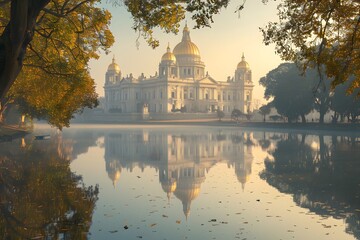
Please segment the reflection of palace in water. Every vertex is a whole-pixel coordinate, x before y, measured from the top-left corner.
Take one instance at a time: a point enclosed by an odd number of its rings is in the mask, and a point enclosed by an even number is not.
[[[155,132],[143,130],[135,133],[133,132],[112,133],[105,135],[105,152],[106,170],[114,185],[119,180],[122,168],[131,170],[136,166],[142,169],[148,166],[159,170],[159,178],[162,188],[169,198],[173,194],[182,202],[184,214],[189,216],[191,203],[199,194],[201,185],[205,180],[205,172],[208,172],[210,168],[219,162],[227,163],[229,167],[233,166],[238,179],[241,183],[243,188],[251,173],[252,155],[252,135],[242,133],[238,135],[225,135],[220,132],[180,133]]]

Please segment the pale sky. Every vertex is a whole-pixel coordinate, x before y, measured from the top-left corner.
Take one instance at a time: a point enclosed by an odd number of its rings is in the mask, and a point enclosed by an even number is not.
[[[238,0],[233,0],[229,6],[218,15],[214,16],[214,22],[210,28],[196,29],[192,29],[194,23],[189,16],[186,20],[190,29],[191,40],[198,46],[201,56],[201,60],[205,63],[206,69],[211,77],[218,81],[226,81],[227,76],[233,76],[237,65],[241,60],[242,53],[244,53],[246,61],[248,62],[252,71],[252,77],[255,85],[253,99],[263,99],[263,94],[264,90],[258,83],[259,79],[264,76],[271,70],[277,67],[281,62],[280,56],[275,55],[274,45],[266,46],[262,43],[262,35],[258,27],[264,27],[268,21],[277,21],[276,10],[277,2],[270,1],[268,4],[264,5],[261,0],[256,0],[246,1],[245,8],[239,15],[235,13],[236,7],[242,1]],[[91,75],[95,79],[97,86],[96,90],[101,97],[105,94],[103,89],[107,67],[111,62],[113,55],[120,67],[123,77],[131,73],[136,77],[140,76],[142,72],[147,76],[154,75],[158,68],[161,57],[166,51],[167,44],[169,43],[172,50],[181,41],[182,31],[186,21],[181,22],[180,31],[178,35],[164,33],[159,30],[155,31],[155,36],[160,42],[160,46],[154,50],[141,38],[139,49],[136,45],[136,40],[138,36],[132,28],[133,23],[130,14],[122,7],[114,7],[110,4],[104,4],[104,8],[109,9],[113,16],[110,27],[115,37],[115,42],[110,50],[110,54],[101,53],[101,57],[97,60],[91,61],[90,66]]]

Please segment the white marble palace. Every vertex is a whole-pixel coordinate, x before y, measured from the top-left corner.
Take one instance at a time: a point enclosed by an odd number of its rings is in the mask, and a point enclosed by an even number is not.
[[[190,39],[190,31],[186,25],[183,30],[182,41],[176,45],[172,52],[168,45],[167,52],[163,55],[159,64],[159,73],[152,77],[148,78],[142,75],[136,79],[131,73],[128,77],[123,77],[120,68],[113,57],[112,63],[108,67],[105,78],[105,107],[106,112],[139,113],[167,113],[176,111],[189,112],[213,112],[218,109],[223,110],[226,114],[230,112],[234,109],[238,109],[245,113],[252,111],[252,93],[253,89],[252,74],[248,64],[245,60],[244,54],[238,64],[233,77],[228,77],[227,81],[217,81],[210,76],[205,70],[205,64],[201,60],[200,52],[198,48]]]

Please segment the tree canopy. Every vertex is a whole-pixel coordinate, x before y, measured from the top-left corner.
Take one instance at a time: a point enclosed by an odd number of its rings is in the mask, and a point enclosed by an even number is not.
[[[358,97],[356,96],[359,94],[358,91],[355,91],[351,94],[347,94],[347,91],[346,91],[353,80],[351,79],[345,83],[338,86],[334,91],[331,100],[330,108],[335,112],[333,117],[333,121],[335,122],[337,121],[339,116],[340,116],[342,120],[344,117],[347,117],[349,121],[354,122],[358,121],[357,120],[358,116],[360,116],[360,102]]]
[[[319,73],[314,69],[307,69],[302,76],[295,63],[285,63],[280,65],[271,71],[264,77],[260,79],[259,83],[265,87],[265,99],[273,98],[272,104],[280,114],[286,116],[289,121],[296,120],[300,115],[305,121],[305,115],[314,109],[318,111],[319,115],[319,122],[324,124],[324,116],[329,110],[333,110],[333,121],[336,122],[340,116],[342,121],[346,116],[350,122],[356,122],[360,114],[360,102],[358,97],[360,89],[354,89],[353,93],[348,94],[348,88],[356,80],[353,76],[344,83],[337,86],[333,89],[330,88],[330,80],[324,77],[324,87],[317,87],[319,79]],[[262,107],[259,112],[262,114]]]
[[[325,66],[327,76],[333,79],[332,83],[332,87],[346,81],[353,74],[356,78],[349,87],[350,91],[360,87],[360,2],[351,0],[312,0],[308,1],[288,0],[283,0],[278,7],[279,22],[270,22],[266,27],[262,29],[265,44],[275,43],[276,47],[276,51],[285,61],[294,61],[301,66],[304,71],[309,66],[316,67],[319,69]],[[319,82],[323,85],[323,80]]]
[[[260,79],[259,83],[266,88],[265,91],[265,98],[273,97],[273,104],[279,113],[287,117],[289,122],[296,120],[300,115],[304,121],[305,117],[313,108],[314,96],[313,91],[314,83],[311,79],[301,76],[299,71],[295,64],[289,63],[279,64],[277,68],[271,71],[264,77]]]
[[[259,108],[259,112],[262,116],[263,114],[263,120],[265,123],[266,119],[266,115],[270,114],[271,110],[271,105],[269,104],[267,104],[262,106]]]
[[[97,105],[97,96],[94,81],[90,76],[87,65],[90,59],[99,57],[99,49],[107,51],[114,41],[113,37],[108,27],[110,22],[111,15],[108,11],[95,7],[99,0],[74,0],[70,1],[52,0],[32,20],[36,20],[31,39],[26,46],[22,45],[24,55],[20,64],[13,61],[13,65],[18,65],[19,76],[15,83],[7,82],[11,85],[10,93],[5,89],[0,88],[0,92],[7,95],[1,99],[3,107],[8,102],[14,102],[19,105],[22,112],[34,117],[47,119],[49,123],[58,127],[68,126],[71,118],[76,111],[80,111],[85,107],[93,107]],[[23,2],[11,1],[0,10],[0,14],[4,23],[9,22],[3,30],[0,40],[0,45],[6,41],[7,33],[12,29],[10,24],[14,17],[9,16],[16,3],[21,7],[25,7]],[[11,42],[10,46],[4,44],[0,50],[0,55],[13,54],[9,49],[16,43]],[[11,58],[5,59],[0,58],[0,67],[2,62],[6,65]],[[0,68],[0,78],[1,84],[9,80],[9,76],[5,79],[1,79],[1,66]],[[32,9],[36,7],[30,4],[27,8]],[[8,49],[12,53],[6,53]],[[6,51],[1,53],[1,49]]]

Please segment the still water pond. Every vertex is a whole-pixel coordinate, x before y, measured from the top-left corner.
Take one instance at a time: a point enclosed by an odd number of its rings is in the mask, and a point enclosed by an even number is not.
[[[348,133],[301,134],[293,132],[253,131],[237,128],[163,126],[91,127],[80,126],[65,130],[62,134],[46,128],[39,128],[35,134],[52,134],[49,140],[36,140],[31,136],[10,142],[0,142],[0,239],[198,239],[360,239],[360,136]]]

